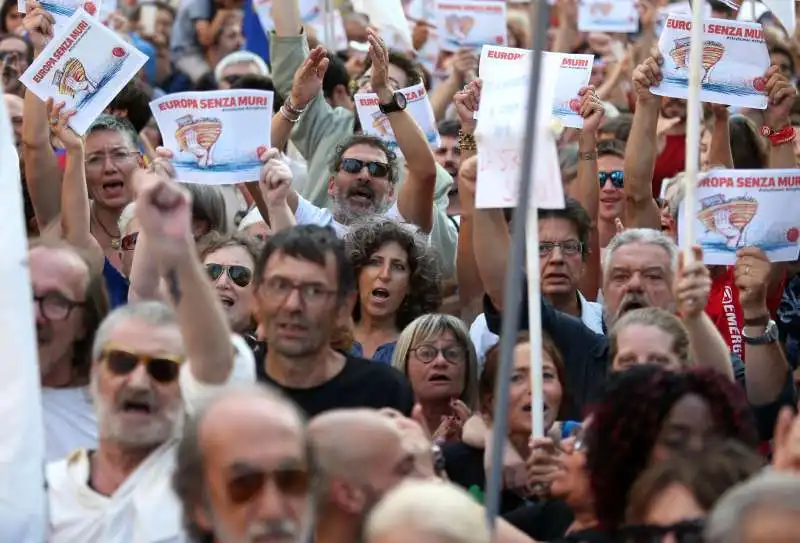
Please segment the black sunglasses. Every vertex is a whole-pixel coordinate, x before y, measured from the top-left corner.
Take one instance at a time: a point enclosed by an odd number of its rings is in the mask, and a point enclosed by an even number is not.
[[[666,535],[672,535],[674,539],[677,543],[703,543],[704,519],[695,519],[666,526],[648,525],[628,525],[620,528],[620,536],[619,541],[627,543],[661,543]]]
[[[240,287],[247,287],[250,283],[252,279],[252,271],[246,267],[237,265],[228,266],[214,263],[206,264],[205,268],[212,281],[217,281],[225,271],[233,283]]]
[[[371,176],[379,178],[387,177],[389,172],[389,168],[388,164],[374,161],[364,161],[353,158],[344,158],[340,169],[348,173],[353,174],[360,173],[365,166]]]
[[[269,472],[258,469],[249,469],[242,473],[235,474],[227,483],[228,497],[233,504],[240,505],[251,501],[262,492],[263,487],[272,479],[280,492],[288,496],[302,496],[308,493],[311,483],[311,475],[308,470],[301,467],[285,468]]]
[[[624,185],[624,174],[622,170],[615,170],[607,172],[604,171],[598,172],[598,178],[599,184],[601,188],[605,186],[606,182],[610,179],[614,187],[618,189],[622,189]]]
[[[145,364],[147,372],[155,381],[165,384],[175,381],[179,377],[180,366],[185,358],[178,356],[151,356],[133,352],[117,347],[108,347],[102,351],[101,359],[112,373],[121,376],[131,374],[140,363]]]

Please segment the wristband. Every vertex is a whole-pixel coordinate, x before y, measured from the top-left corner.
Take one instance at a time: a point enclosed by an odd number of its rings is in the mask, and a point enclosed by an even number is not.
[[[291,100],[291,97],[287,97],[287,98],[284,102],[283,106],[287,108],[289,112],[296,114],[298,116],[304,112],[307,106],[302,108],[298,108]]]
[[[288,122],[292,124],[296,124],[299,120],[300,114],[293,110],[285,103],[279,110],[280,115],[284,117]]]
[[[465,132],[459,130],[458,134],[457,143],[459,150],[464,151],[477,151],[477,143],[473,134]]]
[[[769,140],[772,146],[777,146],[792,142],[795,137],[795,130],[793,126],[789,125],[777,131],[766,125],[761,126],[761,134]]]

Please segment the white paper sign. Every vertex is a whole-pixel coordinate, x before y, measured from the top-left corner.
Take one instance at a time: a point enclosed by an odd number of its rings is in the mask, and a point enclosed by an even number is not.
[[[436,22],[439,32],[439,44],[441,49],[447,51],[457,51],[462,48],[471,48],[478,49],[485,44],[503,45],[507,43],[506,3],[493,0],[436,0]]]
[[[635,0],[580,0],[578,12],[578,27],[581,32],[610,32],[633,33],[638,30],[639,17]]]
[[[796,261],[800,250],[800,214],[796,213],[800,205],[800,170],[720,170],[711,171],[699,182],[695,192],[696,204],[695,230],[697,238],[694,242],[704,249],[704,263],[711,265],[731,265],[735,263],[737,250],[744,247],[757,246],[763,249],[772,262]],[[681,206],[679,225],[679,239],[683,239],[682,226],[685,220],[685,206]]]
[[[684,0],[680,2],[668,4],[667,6],[663,6],[658,9],[658,14],[656,20],[656,34],[660,36],[666,23],[666,21],[670,14],[682,14],[691,18],[692,12],[692,7],[688,0]],[[709,5],[706,1],[703,6],[703,19],[710,19],[712,14],[710,3]]]
[[[96,16],[99,10],[103,12],[102,0],[40,0],[40,6],[54,17],[55,25],[55,34],[60,33],[77,10],[81,8],[92,16]],[[18,10],[21,14],[25,12],[25,0],[18,0]]]
[[[165,147],[174,153],[173,164],[181,181],[204,184],[232,184],[258,180],[261,166],[259,154],[270,147],[270,127],[273,103],[273,93],[269,91],[247,90],[229,90],[225,91],[190,92],[167,95],[149,103],[163,138]]]
[[[401,154],[387,116],[380,112],[378,104],[379,100],[376,94],[370,93],[361,93],[354,96],[357,111],[363,132],[369,135],[375,136],[385,141],[394,152]],[[436,147],[440,146],[440,137],[436,125],[434,114],[424,85],[422,83],[400,90],[407,99],[407,111],[414,119],[423,131],[430,145]]]
[[[348,42],[343,20],[340,10],[335,10],[328,14],[323,14],[308,23],[313,29],[318,40],[334,51],[344,51],[348,49]],[[326,38],[326,20],[331,20],[331,27],[334,35]],[[326,44],[326,39],[330,42]]]
[[[709,19],[704,22],[700,101],[751,108],[762,109],[767,108],[766,83],[764,75],[770,64],[770,60],[761,25],[757,23],[747,23],[718,19]],[[660,85],[651,88],[651,92],[658,95],[684,99],[688,97],[691,21],[690,17],[674,14],[669,17],[659,40],[659,49],[664,59],[662,69],[663,79]]]
[[[518,198],[528,105],[528,90],[530,82],[529,68],[523,65],[518,68],[498,70],[494,76],[483,80],[480,105],[481,117],[477,127],[476,136],[478,144],[478,173],[476,191],[476,207],[481,208],[502,208],[516,206]],[[564,208],[564,197],[555,140],[551,127],[551,115],[538,115],[536,131],[536,148],[531,196],[531,204],[541,208]],[[556,75],[559,69],[559,56],[543,56],[542,61],[537,107],[540,112],[549,112],[554,99]]]
[[[257,15],[262,27],[267,35],[275,28],[271,13],[272,4],[273,0],[253,0],[253,8]],[[321,0],[299,0],[299,12],[301,20],[304,24],[309,24],[321,17],[322,13]]]
[[[378,29],[383,40],[390,49],[396,49],[402,51],[413,49],[411,33],[407,23],[401,0],[351,0],[354,12],[365,14],[369,17],[370,24]]]
[[[56,101],[64,101],[67,108],[73,108],[78,111],[70,120],[70,126],[79,134],[83,135],[89,126],[146,62],[147,57],[119,36],[82,10],[78,10],[66,26],[63,32],[54,37],[19,79],[27,88],[42,100],[52,98]]]
[[[557,57],[557,61],[559,67],[556,79],[552,115],[560,120],[563,125],[568,127],[583,128],[583,119],[580,115],[580,97],[578,93],[580,89],[588,85],[593,65],[594,55],[568,54],[544,52],[545,57]],[[493,78],[499,71],[521,71],[529,69],[530,61],[530,50],[492,46],[484,46],[481,52],[479,68],[480,77],[484,80]]]

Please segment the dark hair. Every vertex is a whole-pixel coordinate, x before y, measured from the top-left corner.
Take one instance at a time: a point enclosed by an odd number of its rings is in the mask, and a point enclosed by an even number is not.
[[[256,288],[263,284],[269,258],[275,253],[280,253],[325,267],[327,254],[332,253],[336,262],[337,274],[338,300],[342,300],[355,289],[355,276],[353,266],[346,254],[344,242],[338,238],[332,228],[308,224],[297,226],[283,230],[272,236],[266,243],[255,264],[254,281]]]
[[[115,96],[105,110],[111,113],[111,114],[125,118],[129,121],[137,134],[145,127],[152,117],[152,112],[149,106],[151,95],[135,78],[125,85],[121,91]],[[124,112],[124,114],[117,114],[116,112]]]
[[[764,139],[758,135],[755,128],[750,120],[742,115],[732,115],[729,120],[730,141],[731,151],[735,169],[761,169],[767,167],[768,155]]]
[[[395,316],[395,323],[398,329],[402,330],[416,318],[427,313],[432,313],[438,310],[442,302],[441,275],[435,254],[427,245],[426,239],[410,230],[407,226],[385,218],[374,218],[360,224],[351,230],[345,239],[348,254],[354,269],[356,280],[362,271],[369,263],[375,252],[388,243],[395,242],[407,253],[410,275],[407,293]],[[361,319],[360,302],[356,302],[353,314],[354,323]]]
[[[0,34],[5,34],[10,33],[5,23],[5,19],[10,11],[18,6],[17,0],[4,0],[2,6],[0,6]]]
[[[405,73],[407,80],[407,86],[411,86],[423,82],[423,77],[420,65],[416,63],[405,54],[395,51],[389,51],[389,64],[393,65],[399,68]],[[355,79],[359,79],[367,73],[371,67],[371,58],[367,56],[362,73]]]
[[[327,50],[327,56],[329,63],[327,70],[323,78],[323,94],[326,99],[331,98],[337,86],[343,86],[346,92],[349,92],[350,86],[350,78],[345,63],[338,54]]]
[[[768,48],[770,55],[775,54],[779,54],[783,55],[787,57],[789,61],[792,74],[795,74],[795,58],[791,51],[785,44],[780,42],[776,40],[772,40],[772,43],[770,43]]]
[[[460,129],[460,122],[456,120],[442,120],[438,125],[438,131],[441,136],[457,137]]]
[[[479,379],[478,388],[480,409],[486,414],[492,416],[492,403],[495,393],[497,377],[500,365],[500,344],[495,344],[486,352],[484,365]],[[542,347],[544,352],[550,356],[554,363],[558,379],[562,388],[562,398],[556,420],[565,420],[571,403],[566,377],[566,372],[562,354],[549,335],[543,331],[542,336]],[[531,342],[528,331],[520,331],[517,335],[515,346]]]
[[[192,220],[201,221],[207,223],[208,227],[208,231],[203,233],[204,235],[210,232],[215,231],[223,234],[227,233],[228,228],[227,211],[224,197],[221,188],[215,185],[204,185],[193,183],[179,183],[190,192],[192,207]]]
[[[731,16],[736,13],[736,9],[729,6],[720,0],[708,0],[708,4],[709,3],[712,10],[718,11],[723,13],[727,16]]]
[[[144,2],[137,4],[129,16],[129,20],[132,22],[138,22],[141,17],[141,11],[144,6],[154,6],[160,11],[167,11],[172,18],[174,23],[176,16],[176,11],[169,3],[158,0],[147,0]]]
[[[592,230],[591,225],[591,220],[585,208],[575,199],[567,196],[565,199],[565,207],[562,209],[539,209],[539,220],[551,218],[559,219],[563,219],[571,223],[575,228],[578,234],[578,238],[582,245],[582,258],[585,259],[589,253],[589,238]]]
[[[684,487],[691,492],[696,502],[706,511],[710,511],[723,494],[730,488],[757,473],[764,466],[764,461],[756,452],[735,440],[726,440],[719,443],[712,443],[704,452],[684,451],[667,460],[649,468],[637,479],[631,489],[627,505],[627,522],[639,524],[643,523],[654,499],[670,486],[676,484]]]
[[[273,114],[277,112],[282,107],[284,100],[276,90],[273,79],[269,76],[253,74],[249,74],[237,78],[230,86],[233,89],[264,90],[273,92]]]
[[[608,133],[612,135],[614,139],[624,143],[628,142],[633,120],[633,115],[629,113],[622,113],[614,118],[607,119],[600,127],[599,132],[604,133]]]
[[[697,394],[708,402],[715,425],[724,438],[734,438],[755,449],[758,440],[751,412],[741,390],[724,376],[711,369],[695,369],[678,373],[668,371],[658,366],[643,365],[632,367],[622,372],[609,374],[593,411],[593,417],[587,437],[588,443],[587,463],[595,506],[595,512],[600,525],[607,529],[615,529],[622,523],[629,491],[635,480],[649,464],[651,453],[657,441],[662,425],[675,404],[687,394]]]
[[[33,62],[34,58],[34,52],[33,47],[29,40],[21,36],[15,34],[0,32],[0,42],[1,42],[7,39],[15,39],[21,42],[25,45],[26,53],[26,60],[29,65]],[[3,23],[5,19],[5,14],[3,14]]]
[[[597,146],[597,157],[599,158],[605,156],[615,156],[622,159],[625,159],[625,148],[624,143],[614,139],[610,140],[600,141]]]
[[[396,154],[392,151],[384,141],[379,138],[369,135],[357,134],[348,137],[344,142],[337,146],[333,159],[330,166],[332,174],[338,172],[341,167],[344,153],[349,149],[357,145],[366,145],[377,148],[386,155],[389,168],[389,184],[396,185],[399,179],[398,175],[397,158]]]

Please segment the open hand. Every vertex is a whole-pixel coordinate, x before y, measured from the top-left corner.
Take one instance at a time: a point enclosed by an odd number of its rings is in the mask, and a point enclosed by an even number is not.
[[[298,69],[295,73],[290,95],[292,104],[298,109],[302,109],[320,93],[322,88],[323,79],[329,64],[326,51],[323,47],[319,46],[310,52],[308,57]]]
[[[388,48],[375,30],[369,27],[368,32],[368,41],[370,45],[368,54],[371,61],[371,77],[370,84],[373,93],[377,94],[382,103],[386,103],[390,102],[396,90],[392,86],[389,80],[389,55]]]
[[[46,108],[51,132],[63,145],[67,152],[83,151],[83,139],[68,126],[69,120],[78,112],[74,109],[64,109],[65,103],[62,101],[55,103],[52,98],[48,98],[46,102]]]

